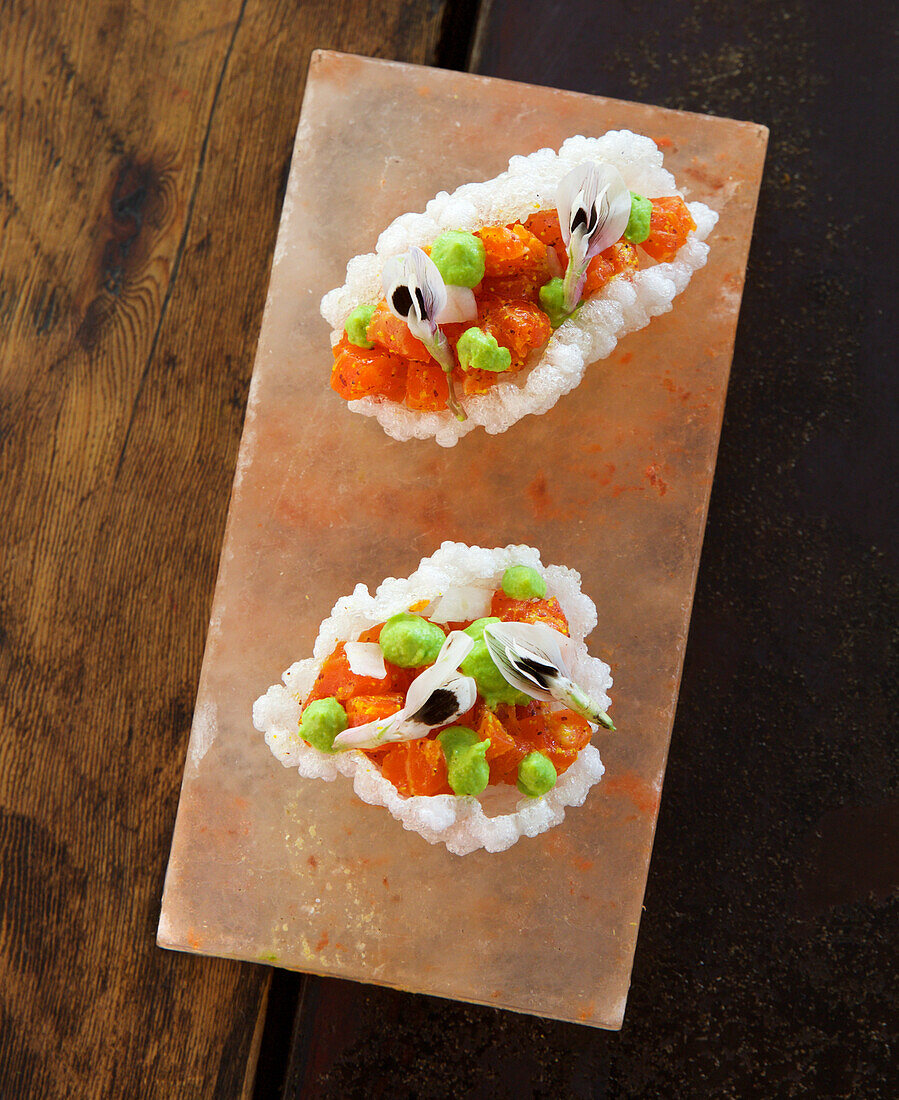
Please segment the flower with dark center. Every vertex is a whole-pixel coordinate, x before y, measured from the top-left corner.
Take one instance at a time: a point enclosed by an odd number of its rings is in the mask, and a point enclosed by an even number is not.
[[[580,300],[590,260],[620,239],[627,227],[631,209],[631,195],[619,171],[610,164],[587,162],[576,167],[561,180],[557,192],[557,209],[562,237],[568,251],[568,264],[563,283],[563,305],[567,312],[573,311]]]
[[[615,728],[609,716],[571,679],[570,664],[573,654],[573,644],[570,638],[544,623],[500,622],[487,625],[484,631],[484,638],[491,657],[498,670],[510,685],[527,695],[545,701],[558,701],[594,723],[611,730]]]
[[[473,707],[478,694],[475,680],[458,672],[459,665],[472,650],[474,642],[470,636],[460,631],[453,631],[447,637],[434,664],[423,670],[410,685],[403,708],[391,716],[347,729],[335,737],[333,744],[336,749],[364,748],[371,749],[387,743],[420,739],[434,729],[448,724]]]
[[[411,333],[422,342],[447,375],[448,387],[448,406],[459,421],[467,418],[455,394],[452,375],[455,364],[454,354],[445,335],[439,327],[437,318],[447,306],[448,290],[436,265],[421,248],[413,247],[406,253],[390,258],[384,266],[382,274],[382,286],[388,307],[393,314],[406,323]]]

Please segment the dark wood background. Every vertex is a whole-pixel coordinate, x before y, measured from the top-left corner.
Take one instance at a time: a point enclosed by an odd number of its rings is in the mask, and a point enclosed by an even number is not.
[[[896,363],[895,14],[888,5],[724,0],[428,0],[157,0],[0,0],[0,335],[0,674],[3,726],[0,766],[0,1097],[453,1097],[894,1096],[897,809]],[[742,118],[769,125],[771,137],[687,659],[626,1024],[618,1035],[439,1000],[156,949],[154,933],[235,457],[308,57],[314,47],[330,47]]]

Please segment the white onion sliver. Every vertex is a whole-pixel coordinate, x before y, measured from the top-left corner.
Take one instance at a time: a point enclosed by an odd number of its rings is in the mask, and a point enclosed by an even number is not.
[[[434,622],[441,624],[466,621],[483,617],[489,614],[492,592],[480,587],[469,586],[449,588],[436,602],[428,617]]]
[[[447,298],[446,303],[437,315],[435,319],[438,324],[445,324],[458,323],[477,320],[477,304],[473,292],[470,288],[452,285],[446,285]]]
[[[386,675],[386,668],[382,651],[378,643],[346,642],[345,650],[350,670],[354,675],[383,679]]]

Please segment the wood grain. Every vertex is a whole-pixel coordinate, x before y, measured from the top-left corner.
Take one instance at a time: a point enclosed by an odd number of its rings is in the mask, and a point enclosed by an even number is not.
[[[295,3],[260,0],[4,4],[0,28],[3,122],[0,163],[0,464],[4,489],[0,505],[0,664],[4,734],[0,759],[0,989],[0,1096],[237,1096],[252,1079],[252,1040],[265,1002],[267,969],[162,952],[153,943],[158,907],[247,387],[309,52],[319,46],[425,62],[433,59],[445,5],[398,0]]]

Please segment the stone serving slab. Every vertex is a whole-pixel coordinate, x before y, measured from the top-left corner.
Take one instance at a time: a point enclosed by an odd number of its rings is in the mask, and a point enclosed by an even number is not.
[[[160,917],[158,941],[162,947],[268,963],[615,1029],[623,1019],[690,617],[767,132],[753,124],[331,52],[316,52],[312,58],[284,204],[235,479]],[[437,191],[495,176],[514,155],[557,146],[571,134],[598,135],[611,128],[629,128],[655,138],[686,196],[719,211],[709,259],[668,313],[627,338],[546,416],[525,418],[499,437],[475,431],[450,450],[428,441],[394,442],[370,419],[353,414],[329,387],[329,332],[317,309],[323,293],[343,282],[347,259],[373,249],[379,233],[398,213],[420,210]],[[309,655],[321,619],[360,581],[373,588],[386,576],[405,576],[446,538],[488,546],[525,542],[541,549],[543,561],[576,567],[600,614],[589,648],[612,666],[615,733],[596,734],[607,774],[559,827],[498,854],[451,855],[355,797],[350,781],[305,781],[276,761],[251,723],[252,702],[295,660]]]

